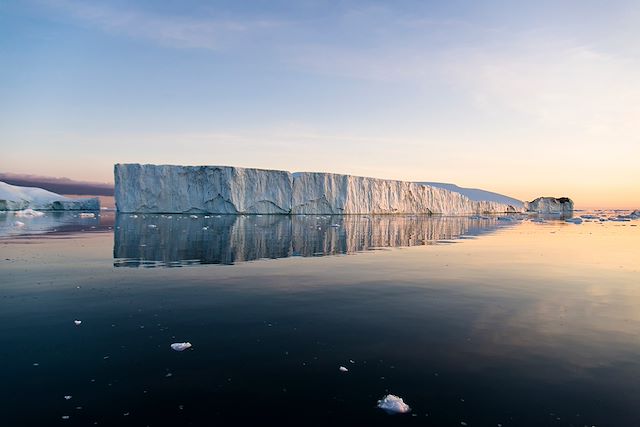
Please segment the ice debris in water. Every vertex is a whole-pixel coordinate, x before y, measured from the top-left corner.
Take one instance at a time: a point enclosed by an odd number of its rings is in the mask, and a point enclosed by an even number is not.
[[[69,400],[73,397],[70,395],[65,395],[64,398],[65,400]]]
[[[171,344],[171,348],[176,351],[183,351],[193,346],[192,345],[190,342],[183,342],[181,343],[175,343]]]
[[[25,225],[25,223],[20,221],[15,221],[14,224],[15,227],[24,227]]]
[[[564,221],[571,223],[578,224],[580,224],[584,221],[580,218],[568,218]]]
[[[341,372],[348,372],[348,369],[346,367],[342,366],[340,366],[339,369]]]
[[[17,211],[15,212],[15,216],[18,217],[40,217],[44,215],[44,213],[28,208],[28,209]]]
[[[83,322],[80,320],[74,320],[74,324],[77,326],[81,324]]]
[[[83,213],[85,212],[79,214],[80,219],[81,218],[95,218],[95,214],[93,213]]]
[[[406,413],[411,410],[409,406],[405,403],[402,398],[391,394],[388,394],[382,399],[378,401],[377,407],[391,414],[402,413]]]

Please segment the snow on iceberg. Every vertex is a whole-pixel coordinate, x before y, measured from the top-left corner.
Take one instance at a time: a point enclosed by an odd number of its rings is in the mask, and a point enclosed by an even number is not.
[[[391,414],[406,413],[412,409],[400,397],[390,394],[388,394],[382,399],[378,401],[377,407]]]
[[[0,211],[7,210],[13,211],[40,210],[99,210],[99,200],[96,198],[74,199],[65,197],[55,193],[36,187],[23,187],[11,185],[0,181]]]

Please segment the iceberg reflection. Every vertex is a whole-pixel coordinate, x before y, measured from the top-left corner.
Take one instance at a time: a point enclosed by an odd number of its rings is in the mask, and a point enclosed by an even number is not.
[[[457,239],[489,233],[501,227],[506,227],[518,223],[501,221],[494,217],[382,216],[314,216],[255,215],[247,216],[225,215],[212,216],[204,215],[141,215],[119,214],[116,218],[114,249],[114,266],[144,267],[167,266],[181,266],[195,264],[229,264],[260,259],[272,259],[296,256],[317,256],[347,254],[380,248],[415,246],[447,242]]]

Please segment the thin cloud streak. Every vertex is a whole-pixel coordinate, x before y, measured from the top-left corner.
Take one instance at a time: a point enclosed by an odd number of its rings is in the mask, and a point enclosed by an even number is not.
[[[173,16],[169,17],[140,12],[132,9],[118,9],[101,4],[71,0],[42,0],[44,5],[65,15],[70,17],[82,25],[98,29],[111,34],[146,40],[165,47],[192,49],[203,49],[215,51],[223,50],[233,44],[236,40],[246,37],[252,37],[253,33],[272,29],[284,23],[271,20],[238,20]]]

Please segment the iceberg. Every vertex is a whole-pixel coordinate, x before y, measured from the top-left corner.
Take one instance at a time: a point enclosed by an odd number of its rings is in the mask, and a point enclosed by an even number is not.
[[[314,173],[310,172],[292,173],[285,171],[243,168],[226,166],[189,166],[138,164],[115,164],[114,169],[116,207],[119,212],[136,213],[194,213],[237,214],[312,214],[319,215],[342,214],[431,214],[454,215],[517,212],[522,211],[522,207],[493,200],[473,200],[461,193],[419,183],[327,173]]]
[[[411,410],[409,406],[404,402],[402,398],[391,394],[388,394],[378,401],[378,408],[382,409],[388,413],[393,414],[402,413],[406,413]]]
[[[562,215],[572,214],[574,207],[574,203],[570,198],[566,197],[557,198],[553,197],[540,197],[530,202],[525,202],[525,208],[528,212],[532,212],[546,214],[564,214]]]
[[[0,211],[20,211],[33,213],[37,210],[53,211],[66,210],[82,210],[91,211],[100,209],[98,198],[90,198],[76,199],[68,198],[52,192],[36,187],[26,187],[14,186],[0,181]],[[35,214],[33,216],[39,216]]]
[[[187,349],[192,347],[192,344],[189,342],[183,342],[181,343],[172,343],[170,347],[175,351],[181,352]]]

